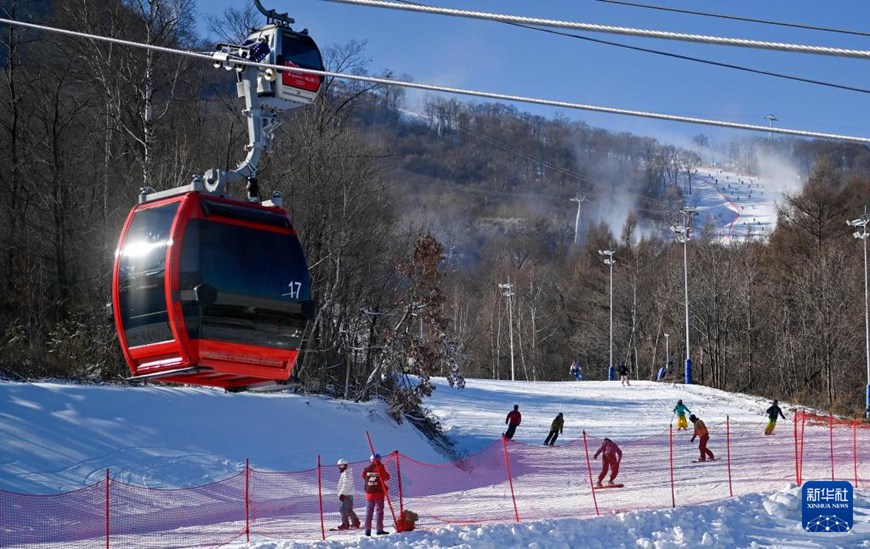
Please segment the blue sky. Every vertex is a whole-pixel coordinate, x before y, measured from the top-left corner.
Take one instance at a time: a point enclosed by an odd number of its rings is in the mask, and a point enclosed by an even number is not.
[[[342,4],[319,0],[263,0],[265,7],[288,12],[297,20],[296,28],[307,28],[321,47],[342,44],[354,39],[366,41],[371,73],[391,69],[398,79],[407,75],[417,82],[612,107],[766,125],[765,115],[774,114],[782,127],[870,137],[870,94],[817,86],[648,54],[494,22]],[[483,0],[472,2],[431,0],[430,5],[579,22],[865,50],[870,50],[870,38],[733,21],[631,7],[590,0]],[[584,36],[870,90],[870,61],[629,37],[610,34],[565,31]],[[699,2],[672,0],[637,0],[642,3],[732,15],[868,32],[870,5],[866,0],[838,0],[829,3],[816,0],[722,0]],[[720,143],[741,132],[709,127],[514,103],[518,109],[549,117],[559,115],[616,131],[624,131],[680,142],[702,132]],[[199,3],[200,16],[219,13],[228,6],[242,7],[244,0],[215,0]],[[447,96],[473,102],[480,99]]]

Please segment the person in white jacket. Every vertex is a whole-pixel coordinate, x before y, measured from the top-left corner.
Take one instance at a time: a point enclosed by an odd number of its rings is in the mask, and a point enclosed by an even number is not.
[[[340,509],[341,515],[341,524],[337,529],[342,530],[360,527],[360,521],[353,509],[354,491],[354,477],[346,459],[342,458],[337,461],[340,474],[337,486],[337,491],[341,505]]]

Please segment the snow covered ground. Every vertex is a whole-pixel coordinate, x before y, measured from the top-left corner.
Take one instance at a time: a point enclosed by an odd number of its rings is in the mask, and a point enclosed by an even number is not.
[[[244,470],[246,458],[257,471],[293,471],[314,469],[319,455],[326,465],[341,457],[354,461],[366,460],[370,452],[364,432],[369,432],[377,450],[385,454],[394,450],[425,463],[449,463],[410,425],[395,426],[379,403],[357,403],[289,394],[230,394],[202,388],[80,386],[48,383],[30,384],[0,383],[0,489],[12,492],[46,494],[77,489],[103,479],[108,467],[113,479],[154,488],[191,487],[225,479]],[[272,549],[307,546],[336,547],[614,547],[625,546],[650,547],[870,547],[870,490],[855,490],[855,528],[847,534],[813,534],[801,530],[800,489],[786,479],[795,466],[786,458],[772,461],[786,474],[758,487],[764,493],[747,493],[744,488],[757,477],[735,478],[737,497],[704,504],[610,514],[616,509],[602,496],[603,517],[441,526],[425,523],[426,530],[368,540],[355,535],[330,535],[327,541],[258,539],[233,546]],[[517,403],[525,418],[514,440],[518,448],[547,453],[541,444],[556,413],[563,412],[567,421],[556,452],[579,452],[584,429],[592,437],[609,436],[637,455],[647,440],[666,440],[674,403],[680,398],[714,430],[715,450],[722,459],[722,429],[726,417],[758,434],[764,425],[767,400],[700,387],[637,381],[624,388],[617,382],[513,382],[471,379],[464,391],[452,390],[439,380],[434,397],[427,403],[462,452],[472,455],[491,447],[499,440],[506,412]],[[825,453],[805,455],[804,478],[824,478],[830,471]],[[699,483],[677,494],[679,501],[702,500],[710,485]],[[735,454],[744,455],[757,443],[747,434],[744,441],[732,439]],[[678,461],[697,453],[681,432]],[[861,478],[870,477],[870,462],[861,446]],[[779,433],[784,443],[792,435],[790,421],[784,421]],[[836,476],[849,478],[848,459],[843,459]],[[634,479],[630,464],[620,478]],[[667,507],[671,501],[657,501],[647,505]],[[786,404],[783,408],[791,421],[792,408]],[[762,462],[764,450],[755,450]],[[627,489],[617,497],[629,497]],[[589,516],[586,508],[577,516]]]

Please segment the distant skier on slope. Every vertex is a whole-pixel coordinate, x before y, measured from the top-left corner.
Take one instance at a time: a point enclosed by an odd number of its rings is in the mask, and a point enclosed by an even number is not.
[[[694,425],[694,432],[690,442],[694,442],[695,438],[699,437],[699,445],[700,457],[698,461],[702,462],[707,461],[708,456],[711,461],[715,459],[714,454],[707,447],[707,443],[709,439],[709,433],[703,421],[698,418],[693,414],[690,414],[689,419]]]
[[[508,439],[512,439],[515,433],[517,427],[520,425],[522,417],[518,409],[518,405],[514,405],[513,410],[507,414],[505,422],[508,426],[508,430],[502,435]]]
[[[575,359],[572,363],[569,369],[569,373],[573,376],[576,381],[583,381],[582,370],[580,365]]]
[[[544,442],[544,445],[554,446],[559,434],[563,432],[564,421],[563,417],[563,413],[560,412],[554,419],[551,424],[551,428],[549,433]]]
[[[618,474],[622,456],[622,452],[618,445],[610,439],[605,437],[600,447],[596,452],[593,459],[597,459],[599,455],[603,454],[602,459],[602,469],[598,477],[597,487],[602,487],[602,482],[609,469],[610,471],[609,485],[615,485],[614,480]]]
[[[620,379],[622,386],[630,386],[629,376],[629,372],[627,367],[624,361],[620,361],[618,372],[620,376]]]
[[[764,434],[767,435],[772,435],[776,426],[776,423],[779,417],[782,417],[782,419],[786,419],[781,409],[778,405],[778,401],[773,399],[772,405],[767,409],[766,413],[769,419],[769,422],[765,429]]]
[[[677,430],[687,430],[688,424],[686,417],[687,413],[691,414],[691,410],[690,410],[684,405],[682,400],[680,399],[676,405],[673,410],[677,417]]]

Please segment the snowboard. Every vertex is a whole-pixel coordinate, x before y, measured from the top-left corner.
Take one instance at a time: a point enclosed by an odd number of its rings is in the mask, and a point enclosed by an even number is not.
[[[716,459],[709,459],[705,460],[693,460],[692,463],[704,463],[716,461]]]
[[[329,531],[343,531],[341,532],[348,531],[358,530],[361,528],[359,527],[352,527],[350,528],[345,529],[333,528],[329,528]]]
[[[625,484],[607,484],[609,485],[596,486],[595,489],[597,490],[606,489],[619,488],[623,488]]]

